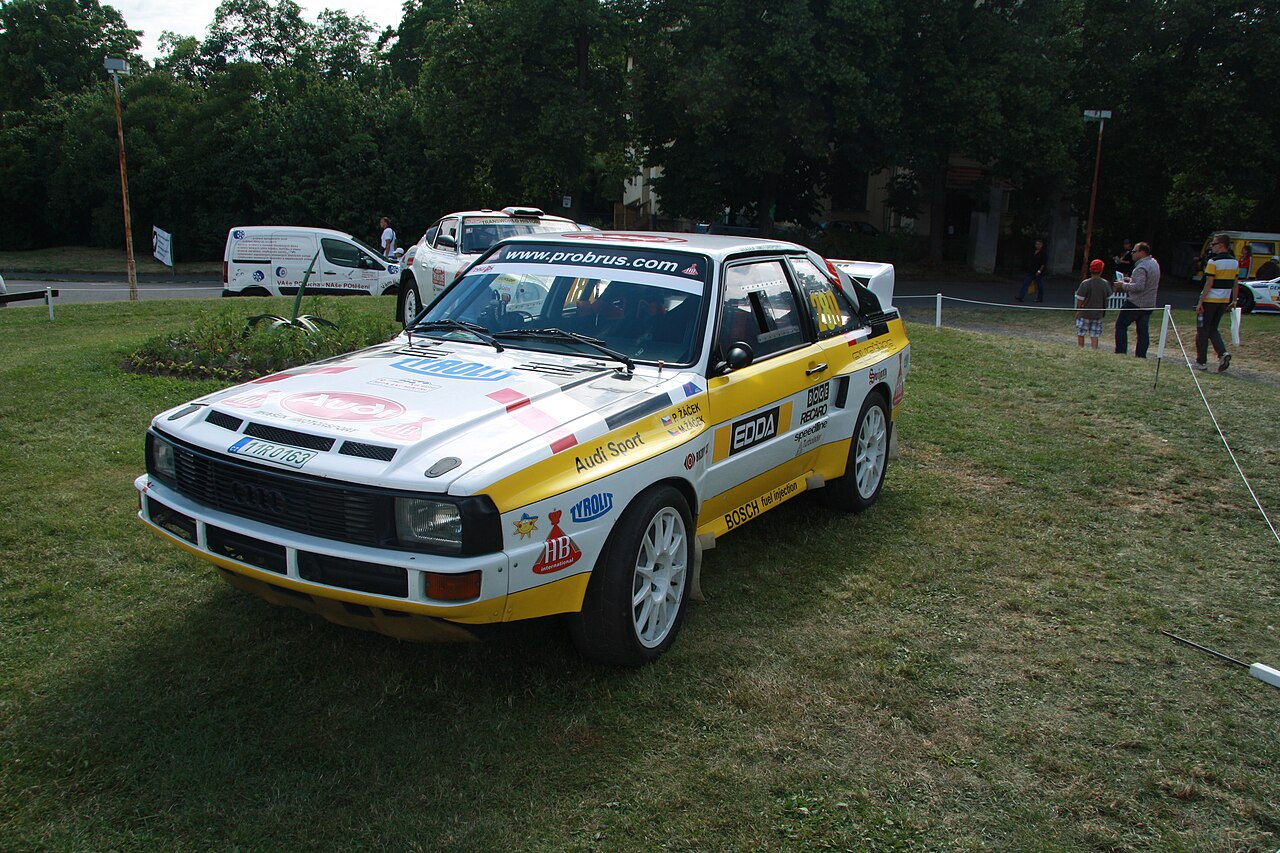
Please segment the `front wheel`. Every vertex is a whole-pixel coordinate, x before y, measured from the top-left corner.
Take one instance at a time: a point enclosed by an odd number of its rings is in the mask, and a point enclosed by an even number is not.
[[[827,483],[819,493],[824,504],[832,508],[846,511],[861,512],[876,502],[882,489],[887,467],[892,426],[884,397],[877,391],[867,396],[861,408],[853,435],[844,475]]]
[[[422,306],[421,300],[416,286],[416,282],[411,279],[404,283],[403,290],[401,318],[403,323],[406,327],[412,323]]]
[[[1237,303],[1244,314],[1252,313],[1255,307],[1255,299],[1253,293],[1246,288],[1241,288],[1238,295]]]
[[[569,628],[575,644],[584,656],[601,662],[626,666],[639,666],[655,660],[671,646],[682,625],[687,602],[693,558],[693,524],[688,503],[677,489],[659,484],[636,497],[610,535],[589,582],[581,612],[569,616]]]

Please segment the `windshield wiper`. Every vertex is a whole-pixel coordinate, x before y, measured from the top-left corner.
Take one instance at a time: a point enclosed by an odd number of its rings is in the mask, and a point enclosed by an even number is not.
[[[634,372],[635,366],[633,360],[626,355],[606,346],[602,340],[556,328],[524,329],[494,332],[492,336],[496,338],[531,339],[571,342],[583,344],[610,358],[620,362],[626,366],[628,372]]]
[[[443,320],[420,321],[405,328],[411,339],[413,331],[461,331],[471,334],[484,343],[495,347],[498,352],[504,351],[504,347],[490,334],[488,329],[477,324],[456,320],[447,319]]]

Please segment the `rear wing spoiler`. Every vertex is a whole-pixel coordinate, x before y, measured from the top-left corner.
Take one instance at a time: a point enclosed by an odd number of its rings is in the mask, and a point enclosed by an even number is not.
[[[895,269],[893,264],[864,261],[831,259],[830,263],[875,294],[884,309],[892,307],[895,284]]]

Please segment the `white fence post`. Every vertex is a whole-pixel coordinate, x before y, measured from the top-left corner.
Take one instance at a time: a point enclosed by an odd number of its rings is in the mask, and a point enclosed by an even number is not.
[[[46,300],[48,308],[48,312],[50,321],[54,320],[53,296],[51,287],[46,287]]]
[[[935,328],[941,328],[942,324],[943,293],[937,293],[936,296],[935,324]]]
[[[1161,331],[1158,348],[1157,359],[1162,360],[1165,352],[1166,340],[1171,314],[1171,305],[1167,303],[1164,307]]]

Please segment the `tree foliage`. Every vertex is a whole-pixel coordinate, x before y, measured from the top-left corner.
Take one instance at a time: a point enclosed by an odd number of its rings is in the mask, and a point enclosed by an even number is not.
[[[180,257],[216,256],[231,225],[275,222],[326,225],[373,237],[378,215],[392,215],[405,239],[451,208],[530,203],[559,212],[562,196],[572,197],[571,215],[607,224],[624,182],[643,163],[663,168],[657,186],[666,215],[704,219],[727,209],[753,212],[766,231],[775,219],[804,222],[851,176],[894,167],[891,200],[900,207],[927,206],[940,223],[949,163],[957,154],[983,164],[992,178],[1016,187],[1012,225],[1034,220],[1049,198],[1066,198],[1084,211],[1092,178],[1096,125],[1085,125],[1081,109],[1109,109],[1097,214],[1106,240],[1139,235],[1151,240],[1197,239],[1212,227],[1280,228],[1280,115],[1266,107],[1280,50],[1280,7],[1215,0],[578,0],[407,0],[399,27],[379,34],[365,17],[328,9],[310,21],[295,0],[222,0],[204,35],[162,33],[160,57],[150,66],[137,56],[138,35],[117,11],[94,0],[0,0],[0,205],[12,215],[0,238],[3,247],[122,242],[114,111],[103,56],[126,56],[134,67],[122,102],[134,219],[174,232]]]

